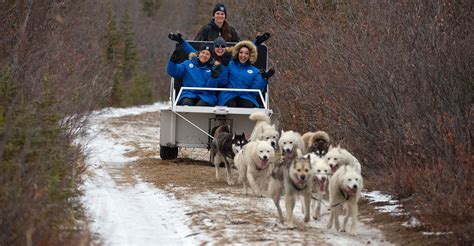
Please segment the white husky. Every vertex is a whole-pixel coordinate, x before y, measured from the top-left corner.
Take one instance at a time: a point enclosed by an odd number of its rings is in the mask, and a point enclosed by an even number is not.
[[[348,165],[344,165],[337,170],[330,179],[329,184],[329,203],[332,208],[329,221],[326,228],[331,229],[333,224],[335,224],[336,231],[340,229],[339,219],[338,218],[341,211],[340,206],[344,206],[346,210],[343,225],[341,231],[345,231],[349,217],[352,217],[352,224],[350,234],[357,235],[358,209],[358,202],[360,198],[360,194],[363,187],[363,179],[359,172],[353,167]]]
[[[328,189],[329,183],[329,179],[332,173],[330,168],[325,159],[321,158],[314,154],[310,154],[311,156],[311,162],[313,173],[312,192],[313,196],[312,198],[317,201],[312,203],[313,211],[313,219],[317,220],[321,218],[321,205],[323,199],[327,201]]]
[[[306,153],[305,146],[302,138],[300,134],[291,130],[289,131],[285,131],[281,130],[281,134],[279,139],[278,141],[279,147],[285,159],[290,159],[296,157],[296,150],[299,149],[301,150],[303,154]]]
[[[361,165],[359,161],[348,151],[346,149],[342,148],[340,146],[334,147],[330,147],[329,151],[328,152],[325,156],[327,162],[331,169],[334,174],[338,168],[344,165],[346,165],[354,167],[356,171],[360,174],[361,174]]]
[[[257,183],[257,179],[262,180],[258,183],[268,184],[268,179],[269,179],[274,165],[275,157],[274,149],[268,141],[264,141],[256,140],[257,141],[252,141],[245,145],[241,151],[235,156],[234,161],[239,173],[239,183],[243,183],[244,189],[244,193],[247,194],[247,182],[250,186],[256,196],[263,196],[266,190],[265,186],[262,190]]]
[[[279,135],[278,131],[276,130],[276,126],[270,124],[270,117],[265,114],[265,113],[256,111],[258,112],[253,112],[249,117],[252,121],[256,121],[256,124],[253,130],[249,139],[250,141],[261,140],[270,141],[271,144],[273,148],[277,148],[277,143]]]

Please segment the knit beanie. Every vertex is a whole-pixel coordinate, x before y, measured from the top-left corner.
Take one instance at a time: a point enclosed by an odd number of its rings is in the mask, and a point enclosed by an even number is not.
[[[210,53],[211,51],[212,50],[210,45],[208,44],[204,44],[200,46],[199,51],[206,50],[208,50]]]
[[[225,42],[224,38],[220,37],[218,37],[214,40],[213,45],[216,46],[221,46],[226,47],[226,40]]]
[[[214,14],[218,11],[224,12],[224,13],[227,19],[227,15],[225,5],[221,3],[217,3],[219,4],[216,4],[213,10],[212,16],[214,16]]]

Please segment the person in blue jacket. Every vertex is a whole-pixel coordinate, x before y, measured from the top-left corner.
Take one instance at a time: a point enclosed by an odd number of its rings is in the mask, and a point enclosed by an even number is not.
[[[217,78],[219,77],[220,69],[213,69],[213,65],[210,64],[211,52],[211,47],[208,45],[203,45],[196,57],[195,53],[190,53],[190,59],[181,63],[177,63],[181,55],[182,50],[178,49],[174,51],[167,65],[167,71],[169,75],[175,78],[183,78],[183,86],[188,87],[200,87],[217,88]],[[217,101],[215,91],[193,90],[183,90],[179,99],[178,100],[178,104],[192,106],[215,106]]]
[[[274,69],[271,69],[267,72],[260,72],[256,67],[252,65],[257,59],[257,49],[254,43],[251,41],[246,40],[238,43],[233,47],[232,59],[229,63],[228,68],[222,71],[219,78],[218,85],[220,87],[229,88],[252,89],[258,89],[264,92],[268,80],[274,73]],[[248,108],[261,107],[257,100],[258,93],[250,92],[222,91],[219,95],[217,104],[232,107],[244,107]]]

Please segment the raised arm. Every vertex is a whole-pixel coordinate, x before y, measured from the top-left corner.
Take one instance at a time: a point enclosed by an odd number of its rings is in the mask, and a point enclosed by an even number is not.
[[[190,53],[195,52],[197,52],[197,50],[195,49],[183,38],[181,33],[173,34],[175,33],[170,33],[168,36],[169,39],[177,42],[184,51],[186,56]]]
[[[181,76],[183,75],[185,70],[185,66],[182,64],[177,63],[178,60],[181,55],[181,51],[178,49],[176,49],[173,53],[167,65],[167,73],[171,76],[175,78],[183,77]]]

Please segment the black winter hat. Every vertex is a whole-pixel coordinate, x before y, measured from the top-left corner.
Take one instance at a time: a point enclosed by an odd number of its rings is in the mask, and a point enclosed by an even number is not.
[[[212,50],[210,45],[206,44],[203,44],[199,49],[199,51],[206,50],[208,50],[210,53],[211,51]]]
[[[224,12],[224,13],[226,16],[227,17],[226,9],[224,4],[220,3],[216,4],[213,10],[212,16],[214,16],[214,14],[218,11]]]

